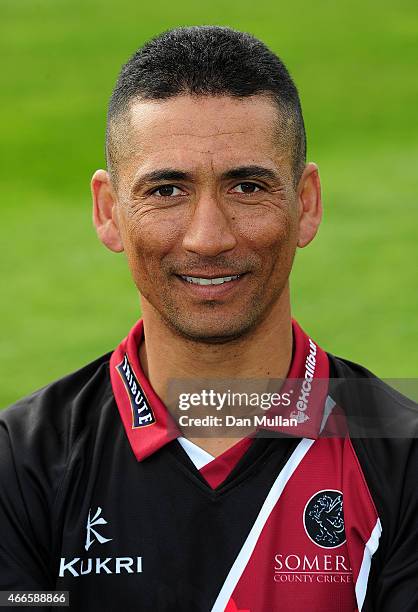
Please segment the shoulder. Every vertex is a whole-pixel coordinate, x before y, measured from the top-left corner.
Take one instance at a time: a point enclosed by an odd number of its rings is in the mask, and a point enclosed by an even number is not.
[[[88,452],[102,432],[108,430],[107,423],[115,423],[114,414],[115,407],[109,375],[109,353],[73,373],[58,380],[22,399],[0,413],[0,522],[4,527],[4,541],[0,547],[0,564],[2,568],[2,584],[34,586],[50,584],[49,568],[55,544],[55,530],[51,527],[57,525],[58,515],[55,509],[58,494],[73,464],[77,469],[77,457],[84,452]],[[15,560],[9,564],[8,558]],[[102,425],[107,418],[106,427]]]
[[[365,479],[383,526],[383,539],[386,545],[382,548],[387,551],[396,539],[400,528],[416,539],[418,532],[418,489],[416,485],[418,474],[418,404],[397,390],[362,365],[329,354],[330,362],[330,394],[346,415],[350,440],[353,449]]]
[[[357,437],[383,437],[418,438],[418,404],[412,399],[393,387],[396,381],[384,381],[362,365],[328,353],[330,368],[330,395],[344,410],[352,427],[352,433]]]
[[[361,365],[329,354],[330,368],[329,395],[342,410],[345,416],[349,435],[363,468],[367,472],[371,472],[371,465],[375,463],[375,474],[388,480],[387,468],[395,478],[408,469],[417,469],[416,459],[418,450],[418,403],[405,395]]]
[[[17,453],[23,458],[27,452],[36,452],[38,456],[45,454],[45,460],[50,455],[60,456],[61,460],[65,461],[80,434],[94,422],[97,412],[106,400],[112,397],[112,393],[109,374],[109,361],[111,353],[102,356],[78,370],[55,381],[27,396],[0,412],[0,429],[1,447],[9,444],[13,453]]]

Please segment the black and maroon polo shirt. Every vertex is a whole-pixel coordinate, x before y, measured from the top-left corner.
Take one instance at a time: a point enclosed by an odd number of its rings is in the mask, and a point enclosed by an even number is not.
[[[325,352],[293,321],[293,357],[287,380],[300,379],[305,385],[304,402],[288,407],[288,415],[299,419],[295,434],[266,426],[215,458],[185,437],[144,375],[137,355],[144,328],[140,320],[115,351],[14,404],[0,415],[0,589],[5,590],[69,590],[71,610],[89,611],[200,612],[269,612],[276,611],[307,612],[418,612],[418,450],[416,441],[418,414],[416,405],[360,366]],[[314,380],[326,381],[315,390],[309,384]]]

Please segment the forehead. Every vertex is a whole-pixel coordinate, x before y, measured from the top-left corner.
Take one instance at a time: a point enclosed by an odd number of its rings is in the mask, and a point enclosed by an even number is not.
[[[261,163],[274,166],[283,159],[286,148],[285,136],[281,141],[278,129],[278,109],[272,100],[261,95],[244,98],[184,95],[165,100],[135,101],[131,106],[123,165],[130,175],[135,168],[143,170],[152,169],[158,165],[167,166],[178,165],[185,169],[191,169],[210,164],[212,170],[223,169],[229,165],[236,165]]]

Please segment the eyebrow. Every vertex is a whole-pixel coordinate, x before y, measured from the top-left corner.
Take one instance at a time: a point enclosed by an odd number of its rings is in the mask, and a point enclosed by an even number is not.
[[[262,166],[254,165],[244,166],[230,169],[221,175],[222,180],[237,179],[260,178],[264,178],[273,181],[279,180],[279,175],[273,170]]]
[[[279,176],[274,170],[258,165],[251,165],[232,168],[222,173],[221,180],[260,178],[264,178],[268,180],[275,181],[279,181]],[[133,188],[134,189],[144,183],[157,183],[161,181],[168,181],[193,180],[193,174],[172,168],[167,168],[151,171],[138,177],[135,181]]]

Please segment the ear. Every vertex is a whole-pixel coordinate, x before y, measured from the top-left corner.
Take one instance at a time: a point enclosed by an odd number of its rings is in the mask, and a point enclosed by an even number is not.
[[[299,224],[298,247],[303,248],[311,242],[317,233],[322,217],[321,188],[317,164],[312,163],[308,163],[305,167],[297,188],[297,193],[299,213]]]
[[[95,226],[98,237],[106,247],[115,252],[120,252],[124,250],[117,223],[116,209],[117,201],[116,195],[111,182],[109,174],[104,170],[97,170],[94,174],[91,181],[91,187],[93,202],[93,222]]]

